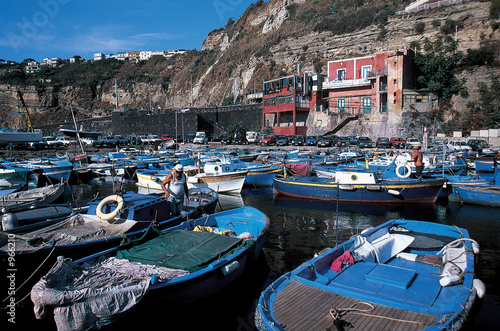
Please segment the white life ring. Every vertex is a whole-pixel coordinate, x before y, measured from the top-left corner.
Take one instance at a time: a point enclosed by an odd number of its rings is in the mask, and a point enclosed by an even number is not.
[[[96,212],[97,216],[103,220],[108,220],[112,219],[118,215],[120,213],[124,206],[124,201],[122,197],[118,195],[110,195],[102,200],[98,205],[96,209]],[[112,212],[105,214],[102,211],[103,207],[109,203],[111,202],[116,202],[117,206]]]
[[[397,176],[400,178],[406,178],[410,176],[411,174],[411,169],[408,165],[404,164],[402,164],[397,167],[395,171]],[[400,173],[400,169],[403,168],[405,168],[404,169],[403,173]]]

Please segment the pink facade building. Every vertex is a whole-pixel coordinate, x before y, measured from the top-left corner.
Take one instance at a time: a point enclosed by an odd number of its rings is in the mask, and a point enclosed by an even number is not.
[[[328,76],[323,84],[323,89],[329,89],[329,105],[332,112],[337,115],[382,112],[401,111],[403,106],[403,94],[405,90],[415,89],[415,69],[413,63],[413,51],[406,49],[402,51],[389,51],[377,53],[369,56],[328,61]]]

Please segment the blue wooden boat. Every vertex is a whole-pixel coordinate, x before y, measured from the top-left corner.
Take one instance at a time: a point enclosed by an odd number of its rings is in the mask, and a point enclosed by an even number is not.
[[[294,197],[335,201],[367,203],[432,203],[436,201],[445,181],[443,178],[433,179],[379,179],[375,173],[369,172],[359,172],[353,171],[347,172],[337,171],[334,179],[313,176],[303,177],[284,177],[278,176],[274,178],[273,189],[275,193]]]
[[[245,180],[244,185],[253,187],[258,186],[272,186],[274,177],[282,172],[282,167],[278,165],[266,164],[251,163],[247,165],[248,172]]]
[[[466,319],[477,297],[482,298],[485,292],[484,284],[474,276],[475,259],[480,246],[470,238],[467,229],[427,222],[406,220],[391,220],[379,226],[367,230],[336,247],[325,251],[274,281],[261,294],[257,307],[255,320],[259,330],[346,330],[352,327],[358,330],[458,330]]]
[[[55,262],[57,256],[62,255],[75,259],[90,255],[119,245],[122,241],[142,236],[150,225],[162,230],[175,226],[187,220],[196,218],[207,213],[214,213],[218,200],[218,193],[208,189],[198,190],[193,189],[190,193],[190,203],[180,216],[161,218],[168,213],[159,208],[169,210],[165,198],[155,196],[139,198],[136,194],[129,195],[125,194],[123,216],[136,217],[137,220],[128,219],[119,217],[119,212],[115,218],[104,220],[94,214],[77,214],[54,223],[35,231],[25,233],[21,236],[0,232],[0,260],[6,264],[10,253],[16,255],[16,265],[23,266],[17,270],[16,277],[18,284],[34,284],[34,280],[46,273]],[[106,204],[103,208],[103,214],[108,214],[116,209],[116,204],[110,201],[110,212]],[[28,287],[25,285],[15,296],[19,298],[25,298]],[[5,285],[5,278],[0,285]],[[21,301],[18,308],[24,305]],[[89,206],[89,212],[94,213]]]
[[[55,184],[29,190],[23,190],[0,196],[0,213],[4,213],[13,212],[41,207],[45,206],[54,202],[64,193],[64,184]]]
[[[244,186],[250,186],[254,187],[259,186],[272,186],[273,180],[274,177],[282,172],[282,168],[281,164],[268,164],[256,162],[244,162],[239,158],[234,158],[224,157],[217,160],[224,164],[230,163],[235,170],[249,170],[245,178]]]
[[[493,176],[494,172],[495,164],[496,157],[478,157],[474,159],[475,170],[477,175],[478,174],[482,176],[482,177]]]
[[[451,189],[448,198],[451,201],[458,201],[464,203],[469,203],[496,207],[500,207],[500,165],[495,162],[494,175],[493,179],[488,182],[481,181],[480,179],[465,181],[456,181],[448,183]]]
[[[53,204],[49,206],[15,212],[8,216],[3,215],[2,231],[14,234],[20,234],[30,232],[59,222],[71,216],[75,212],[71,206],[66,204]],[[13,218],[10,222],[10,228],[5,228],[9,217]]]
[[[185,222],[161,232],[157,231],[149,231],[141,238],[115,248],[86,257],[74,262],[61,257],[53,268],[32,288],[31,295],[37,318],[43,317],[46,308],[53,308],[55,320],[58,328],[68,329],[78,325],[81,329],[99,328],[117,319],[137,304],[144,305],[156,305],[160,302],[177,306],[197,302],[213,295],[225,288],[239,278],[251,265],[261,251],[269,225],[269,217],[252,207],[244,207],[214,214]],[[83,288],[76,284],[89,284]]]

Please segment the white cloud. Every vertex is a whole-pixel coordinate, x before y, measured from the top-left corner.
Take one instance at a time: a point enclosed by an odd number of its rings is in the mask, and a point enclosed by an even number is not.
[[[125,51],[146,50],[157,50],[154,48],[160,45],[165,45],[166,41],[182,38],[182,36],[163,33],[147,33],[127,35],[117,36],[117,32],[112,32],[107,29],[102,29],[104,30],[89,32],[70,39],[68,43],[64,43],[63,48],[67,51],[72,50],[77,53],[92,53],[96,52],[113,53]]]

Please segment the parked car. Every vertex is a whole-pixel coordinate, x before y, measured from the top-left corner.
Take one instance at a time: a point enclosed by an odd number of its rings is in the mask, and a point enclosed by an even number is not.
[[[305,144],[305,140],[303,136],[301,135],[296,135],[292,136],[289,142],[291,145],[296,146],[301,146]]]
[[[118,143],[118,145],[123,146],[128,144],[128,140],[124,137],[120,135],[116,135],[114,136]]]
[[[466,151],[471,151],[472,149],[466,142],[462,141],[455,140],[451,140],[447,143],[447,147],[451,150],[456,152],[457,151],[463,151],[468,150]]]
[[[277,140],[277,137],[274,135],[265,135],[259,142],[261,146],[268,145],[275,145]]]
[[[339,147],[348,147],[350,146],[349,139],[348,137],[340,137],[337,139],[337,143],[336,146]]]
[[[185,143],[192,143],[195,137],[195,134],[186,134],[185,137]]]
[[[80,140],[82,143],[83,144],[87,146],[93,146],[96,139],[90,138],[81,138]]]
[[[332,136],[326,135],[328,136],[320,136],[318,140],[317,145],[319,147],[330,147],[334,145],[335,144],[333,136]]]
[[[52,136],[48,136],[43,138],[49,148],[56,147],[60,147],[64,146],[63,142],[59,140]]]
[[[375,148],[390,148],[391,146],[391,144],[389,138],[385,137],[381,137],[377,138],[375,146],[377,147]]]
[[[138,135],[140,136],[136,136],[136,144],[147,144],[147,136],[143,135]]]
[[[428,145],[429,149],[431,147],[445,146],[447,145],[447,141],[445,139],[439,138],[435,138],[437,139],[432,139],[432,140]]]
[[[259,144],[261,139],[264,137],[264,134],[258,134],[254,141],[255,144]]]
[[[359,149],[360,148],[372,148],[373,146],[373,141],[368,137],[359,137],[358,142]]]
[[[248,144],[248,142],[245,136],[242,136],[238,135],[232,139],[232,143],[234,144],[241,145]]]
[[[307,136],[305,141],[305,145],[308,146],[316,146],[319,138],[319,136]]]
[[[348,136],[350,146],[351,145],[358,145],[359,142],[357,137],[355,136]]]
[[[44,140],[40,141],[34,142],[29,142],[28,144],[28,148],[31,149],[36,150],[45,149],[49,147],[46,141]]]
[[[257,141],[255,141],[258,135],[257,132],[252,131],[248,131],[247,133],[246,131],[246,138],[249,143],[254,143]]]
[[[489,150],[490,148],[489,144],[484,140],[482,139],[469,139],[467,142],[468,146],[470,146],[473,152],[474,151],[480,153],[481,153],[485,150]]]
[[[195,138],[193,139],[193,143],[198,144],[207,144],[208,142],[208,138],[205,132],[201,131],[199,132],[197,132]]]
[[[221,144],[225,144],[227,145],[232,143],[232,138],[231,134],[226,134],[222,136],[221,140]]]
[[[401,137],[391,137],[390,139],[390,143],[392,147],[397,148],[404,148],[405,144],[406,144],[405,140]]]
[[[131,136],[127,136],[126,139],[128,143],[129,144],[133,145],[137,145],[139,143],[138,141],[138,137],[134,135],[129,135]]]
[[[276,146],[287,146],[289,142],[288,136],[286,135],[278,135],[277,137]]]
[[[74,144],[77,142],[73,139],[68,138],[70,137],[64,136],[60,136],[56,138],[56,142],[57,141],[61,142],[63,146],[69,146]]]
[[[105,146],[109,146],[114,147],[118,145],[118,143],[117,139],[113,136],[104,136],[99,139],[95,141],[93,145],[96,146],[104,147]]]
[[[406,148],[411,149],[415,146],[420,146],[422,145],[419,139],[415,138],[407,138],[406,143]]]
[[[142,143],[145,144],[152,144],[157,143],[162,141],[162,139],[157,135],[153,135],[151,134],[145,137],[141,137]]]

